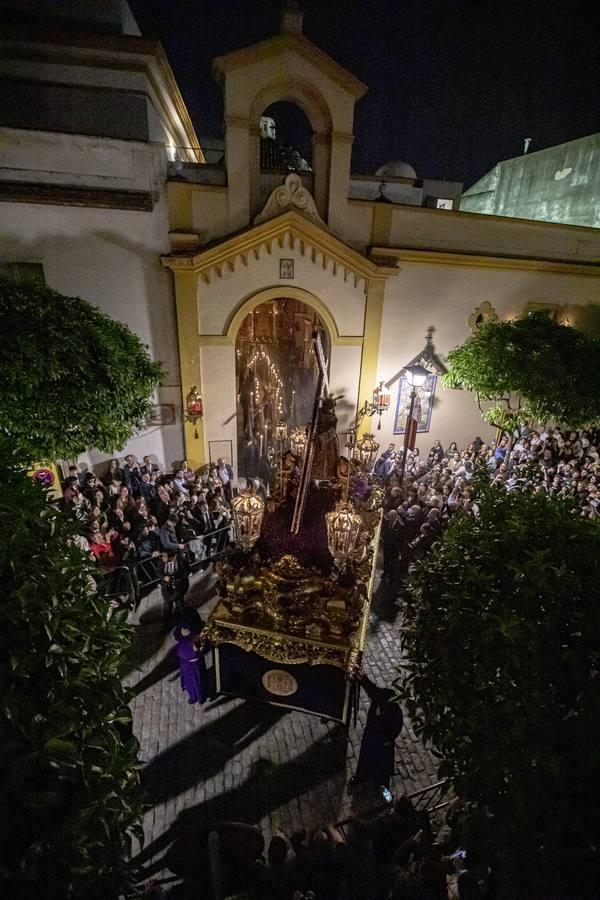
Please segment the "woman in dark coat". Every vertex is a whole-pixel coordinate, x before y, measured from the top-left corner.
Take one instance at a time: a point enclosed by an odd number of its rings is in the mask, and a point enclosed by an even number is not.
[[[355,774],[350,780],[350,785],[370,781],[379,786],[387,787],[394,773],[395,741],[401,731],[403,724],[403,714],[399,704],[394,701],[394,693],[392,689],[380,688],[363,675],[361,682],[371,700],[366,724],[361,743],[358,763]]]

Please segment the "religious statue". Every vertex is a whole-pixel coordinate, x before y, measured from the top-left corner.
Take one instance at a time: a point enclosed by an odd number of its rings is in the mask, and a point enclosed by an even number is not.
[[[336,431],[337,425],[337,417],[335,413],[335,398],[330,394],[326,393],[321,399],[317,418],[314,453],[312,468],[312,478],[319,480],[335,480],[340,457],[339,442]]]

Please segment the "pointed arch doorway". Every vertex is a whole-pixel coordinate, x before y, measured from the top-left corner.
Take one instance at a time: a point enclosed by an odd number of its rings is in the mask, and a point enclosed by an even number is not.
[[[237,422],[238,466],[240,475],[249,478],[258,477],[269,468],[265,461],[270,451],[277,452],[274,430],[278,422],[286,422],[289,433],[292,428],[305,425],[312,412],[317,370],[312,339],[313,331],[320,334],[326,358],[330,358],[331,338],[327,327],[318,312],[310,305],[299,299],[287,296],[283,289],[281,297],[267,300],[254,307],[242,320],[237,331],[235,344],[237,399],[236,417]]]

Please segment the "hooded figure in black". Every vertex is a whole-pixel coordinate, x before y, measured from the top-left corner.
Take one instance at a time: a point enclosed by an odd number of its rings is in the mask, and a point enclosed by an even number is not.
[[[370,781],[377,785],[387,787],[394,771],[395,742],[403,727],[403,714],[399,704],[394,701],[394,693],[393,689],[379,688],[365,676],[362,676],[361,683],[371,700],[366,724],[361,743],[357,768],[354,776],[350,781],[350,785]]]

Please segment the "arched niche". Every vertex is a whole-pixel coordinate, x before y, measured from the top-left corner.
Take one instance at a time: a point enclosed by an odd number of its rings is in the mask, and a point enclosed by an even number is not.
[[[236,430],[239,473],[249,479],[259,477],[266,484],[271,482],[274,471],[274,456],[279,449],[276,434],[276,425],[285,423],[289,432],[308,423],[312,413],[318,373],[313,336],[319,333],[325,357],[329,359],[330,339],[325,324],[313,306],[289,295],[283,286],[278,297],[253,305],[241,320],[235,341],[236,385]]]
[[[280,298],[284,295],[289,298],[297,300],[314,309],[322,321],[327,330],[330,342],[334,345],[340,342],[340,336],[337,324],[329,309],[323,301],[314,294],[304,289],[293,286],[282,287],[282,285],[263,289],[243,299],[233,312],[228,321],[226,334],[229,343],[235,343],[241,325],[248,314],[261,304]]]
[[[305,114],[312,130],[312,166],[313,172],[312,191],[319,213],[323,219],[327,221],[329,176],[331,161],[331,147],[332,113],[326,100],[313,83],[296,78],[283,77],[272,80],[257,91],[250,105],[250,210],[253,218],[261,209],[260,184],[260,134],[259,125],[261,116],[273,103],[282,102],[294,104]]]

